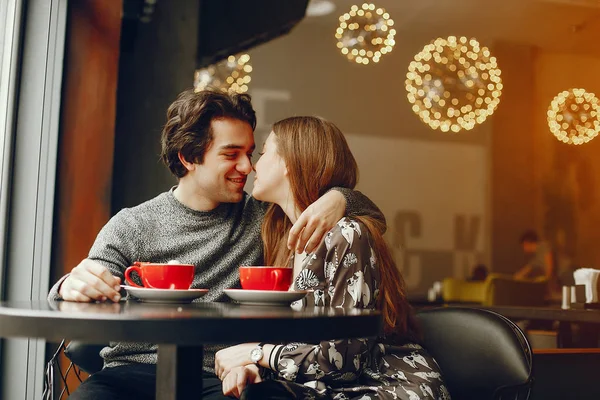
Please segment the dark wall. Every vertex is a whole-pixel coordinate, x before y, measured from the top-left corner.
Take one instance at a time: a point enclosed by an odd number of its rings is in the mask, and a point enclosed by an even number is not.
[[[502,77],[505,83],[502,95],[502,102],[493,118],[494,133],[491,137],[490,149],[492,162],[490,181],[491,187],[492,263],[495,272],[513,273],[525,263],[518,238],[525,230],[537,228],[535,206],[536,199],[534,162],[535,156],[535,143],[533,121],[532,121],[535,87],[532,67],[534,54],[531,46],[521,46],[498,43],[494,49],[494,53],[502,63]]]
[[[118,73],[119,43],[121,20],[122,1],[88,0],[69,1],[68,18],[68,29],[66,34],[63,87],[62,96],[54,227],[52,250],[52,283],[71,270],[86,256],[98,232],[111,216],[111,192]],[[70,390],[74,390],[80,382],[71,373],[67,380]],[[60,361],[63,370],[69,366],[69,360],[61,356]]]
[[[112,199],[113,214],[122,208],[136,205],[155,196],[161,191],[167,190],[177,182],[160,160],[160,133],[165,121],[166,111],[169,105],[181,91],[192,87],[197,41],[198,2],[191,1],[158,2],[150,23],[132,23],[124,20],[122,40],[122,49],[119,67],[119,79],[114,160],[114,173]]]
[[[579,353],[569,354],[534,354],[534,383],[531,400],[538,400],[562,399],[567,400],[595,400],[600,399],[600,386],[598,386],[598,367],[600,363],[600,353]]]

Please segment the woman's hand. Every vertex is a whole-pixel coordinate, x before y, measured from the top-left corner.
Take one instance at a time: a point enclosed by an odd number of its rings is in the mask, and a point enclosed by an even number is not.
[[[259,369],[255,364],[252,364],[241,367],[236,367],[230,370],[230,371],[224,378],[222,384],[222,388],[224,396],[232,396],[239,398],[247,385],[261,382],[262,380],[259,374]]]
[[[246,366],[253,363],[250,358],[250,353],[259,343],[246,343],[228,347],[219,351],[215,355],[215,373],[220,380],[223,380],[233,368]]]

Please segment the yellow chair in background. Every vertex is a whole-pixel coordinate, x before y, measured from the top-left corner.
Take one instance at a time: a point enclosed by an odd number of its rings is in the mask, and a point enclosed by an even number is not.
[[[469,281],[453,278],[445,278],[442,283],[442,294],[443,300],[447,303],[473,303],[485,306],[540,306],[544,305],[547,294],[548,279],[544,278],[540,278],[530,281],[516,280],[511,275],[499,274],[489,274],[484,281]]]

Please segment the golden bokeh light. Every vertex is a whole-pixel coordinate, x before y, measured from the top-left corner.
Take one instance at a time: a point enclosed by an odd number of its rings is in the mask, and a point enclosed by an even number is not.
[[[348,60],[353,61],[359,64],[367,65],[371,62],[378,63],[382,56],[390,52],[395,44],[394,39],[396,32],[393,28],[394,23],[385,9],[376,7],[373,3],[365,3],[360,7],[354,4],[349,11],[339,17],[340,24],[336,30],[335,36],[338,41],[337,46],[340,50],[342,54],[346,56]]]
[[[197,92],[206,89],[212,88],[221,90],[225,92],[246,93],[248,90],[248,85],[251,80],[252,67],[250,63],[250,56],[247,54],[240,54],[236,55],[231,55],[226,59],[202,69],[196,70],[194,74],[194,90]]]
[[[438,38],[427,45],[415,56],[408,69],[405,84],[408,99],[419,118],[433,129],[439,129],[444,132],[458,132],[472,129],[493,114],[499,103],[503,87],[500,70],[495,57],[491,56],[489,48],[480,46],[478,40],[452,36],[446,39]]]
[[[587,92],[583,89],[574,88],[559,93],[551,102],[547,114],[548,123],[550,130],[556,138],[564,143],[577,145],[587,143],[599,134],[600,129],[599,108],[599,101],[594,93]]]

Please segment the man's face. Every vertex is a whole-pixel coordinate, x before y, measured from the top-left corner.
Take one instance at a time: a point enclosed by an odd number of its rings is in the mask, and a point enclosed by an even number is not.
[[[522,243],[523,250],[526,254],[535,253],[537,249],[537,244],[536,242],[532,242],[526,241]]]
[[[225,118],[212,120],[211,125],[213,136],[213,140],[205,153],[203,164],[193,164],[187,175],[180,180],[180,184],[191,185],[195,195],[202,196],[205,201],[215,207],[222,203],[234,203],[242,200],[244,186],[248,175],[252,170],[251,157],[255,147],[253,129],[247,122],[235,119]]]

